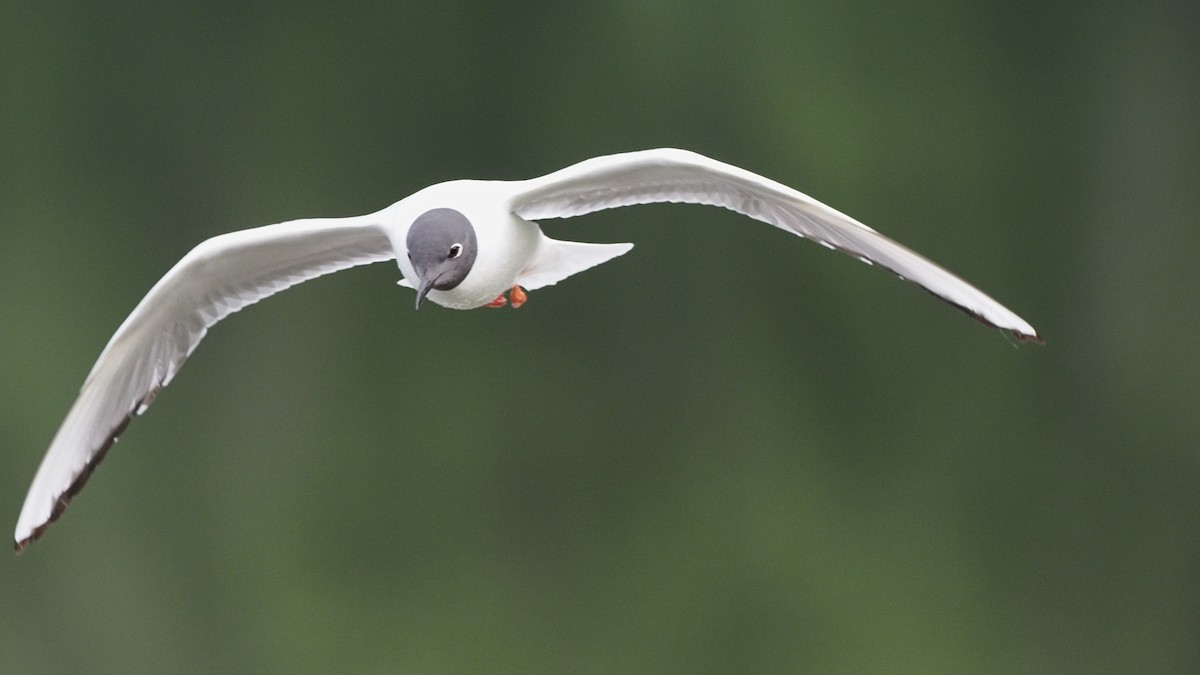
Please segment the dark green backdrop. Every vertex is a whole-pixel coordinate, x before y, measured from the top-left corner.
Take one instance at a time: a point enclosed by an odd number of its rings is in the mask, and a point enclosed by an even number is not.
[[[224,8],[140,2],[86,9],[7,1],[0,12],[0,509],[13,524],[36,465],[101,347],[142,294],[193,245],[217,233],[300,217],[365,213],[446,178],[528,178],[597,154],[659,146],[682,146],[760,172],[826,201],[961,273],[1035,324],[1049,345],[1021,348],[888,275],[728,212],[703,207],[641,206],[546,225],[555,237],[638,243],[631,254],[537,294],[521,311],[414,311],[392,263],[346,272],[293,289],[219,325],[147,416],[133,424],[62,522],[22,557],[0,556],[0,655],[10,672],[947,673],[1183,672],[1200,670],[1200,359],[1196,358],[1199,18],[1195,2],[682,2],[637,0],[613,3],[394,3],[391,9],[283,4]]]

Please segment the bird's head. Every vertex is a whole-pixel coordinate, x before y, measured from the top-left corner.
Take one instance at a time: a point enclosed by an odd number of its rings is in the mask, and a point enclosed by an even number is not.
[[[417,276],[414,285],[417,289],[416,304],[417,310],[430,290],[448,291],[459,285],[471,270],[477,256],[477,241],[475,231],[469,220],[461,212],[447,208],[437,208],[424,213],[414,221],[407,234],[407,256]]]

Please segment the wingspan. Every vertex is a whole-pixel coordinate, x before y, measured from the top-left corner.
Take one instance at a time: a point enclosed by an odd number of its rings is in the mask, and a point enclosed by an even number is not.
[[[954,274],[850,217],[787,186],[745,170],[685,150],[658,149],[593,158],[517,186],[513,204],[514,213],[529,220],[570,217],[621,206],[663,202],[701,204],[723,207],[820,243],[882,267],[958,307],[983,322],[1011,332],[1018,340],[1042,342],[1033,327],[1008,309]]]
[[[38,470],[24,504],[15,531],[15,550],[21,551],[59,517],[133,416],[143,413],[160,390],[168,384],[211,326],[230,314],[296,284],[346,268],[394,259],[391,243],[374,215],[348,218],[298,220],[222,235],[205,241],[190,252],[151,289],[113,336],[86,379],[80,394],[54,438]]]

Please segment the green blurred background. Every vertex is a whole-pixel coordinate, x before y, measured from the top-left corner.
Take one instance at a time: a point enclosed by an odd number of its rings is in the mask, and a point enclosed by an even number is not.
[[[303,285],[222,323],[146,417],[134,423],[63,520],[21,557],[0,556],[0,653],[8,672],[952,673],[1195,672],[1200,669],[1200,360],[1197,355],[1200,4],[1153,2],[634,2],[272,5],[123,3],[119,8],[7,2],[0,11],[0,398],[5,462],[0,497],[11,526],[42,454],[99,351],[142,294],[195,243],[222,232],[301,217],[368,213],[442,179],[532,177],[594,155],[659,146],[685,147],[778,179],[835,206],[955,270],[1035,324],[1049,345],[1021,348],[889,275],[729,212],[705,207],[643,206],[546,224],[558,238],[637,242],[633,253],[533,296],[522,311],[413,311],[394,264],[373,265]]]

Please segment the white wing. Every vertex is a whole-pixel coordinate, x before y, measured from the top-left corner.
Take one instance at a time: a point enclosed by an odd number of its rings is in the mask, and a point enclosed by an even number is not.
[[[161,388],[166,386],[212,325],[232,313],[298,283],[345,268],[392,259],[395,255],[389,239],[373,216],[347,218],[299,220],[216,236],[200,244],[175,265],[148,293],[112,337],[85,382],[79,396],[55,436],[37,472],[14,531],[17,551],[22,550],[59,516],[132,417],[143,412]]]
[[[593,158],[542,177],[520,182],[513,203],[514,213],[528,220],[570,217],[619,206],[663,202],[701,204],[721,206],[839,250],[885,268],[967,312],[979,320],[1011,332],[1019,340],[1042,341],[1027,322],[979,290],[934,263],[850,217],[787,186],[745,170],[687,151],[671,149],[658,149]]]

